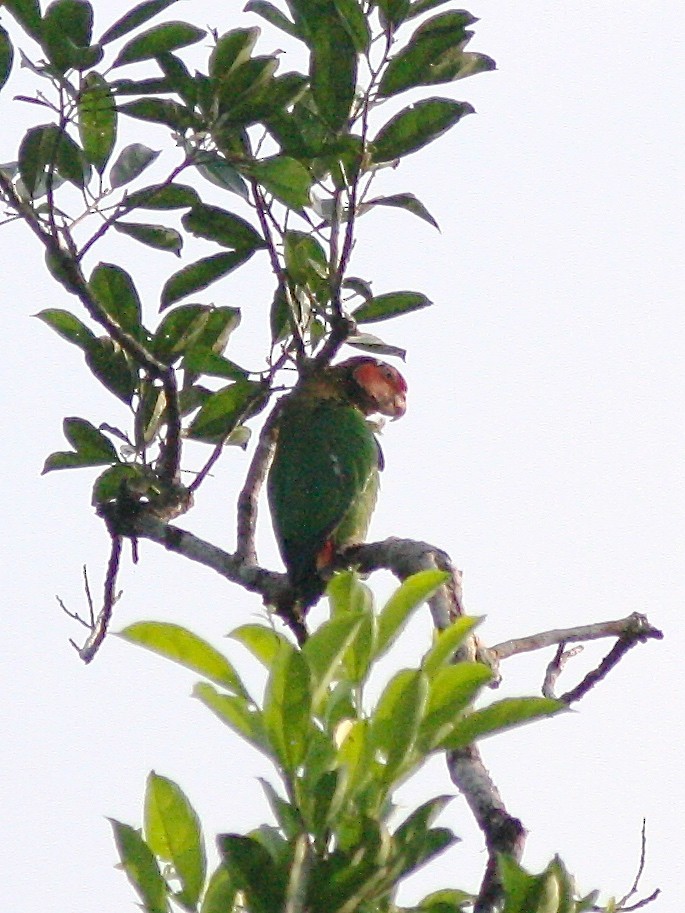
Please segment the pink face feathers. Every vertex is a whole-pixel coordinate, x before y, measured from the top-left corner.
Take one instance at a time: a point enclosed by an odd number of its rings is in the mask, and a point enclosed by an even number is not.
[[[374,408],[368,412],[374,411],[396,419],[402,417],[406,410],[406,403],[407,385],[403,376],[392,366],[384,362],[369,358],[362,358],[354,369],[353,374],[355,380],[365,393]]]

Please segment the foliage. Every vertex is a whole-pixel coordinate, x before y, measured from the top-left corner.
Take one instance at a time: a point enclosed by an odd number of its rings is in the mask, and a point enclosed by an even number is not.
[[[208,468],[227,444],[245,447],[256,418],[298,374],[328,365],[342,346],[403,358],[404,350],[366,331],[366,327],[430,306],[425,293],[401,288],[372,293],[370,278],[349,274],[358,221],[376,207],[394,207],[438,227],[423,203],[402,187],[388,196],[372,196],[375,176],[437,140],[474,109],[433,89],[495,67],[485,54],[467,51],[475,18],[446,0],[284,0],[280,7],[264,0],[250,0],[245,9],[281,40],[293,41],[307,61],[302,70],[282,70],[280,52],[265,50],[257,25],[210,34],[188,22],[167,18],[175,0],[145,0],[102,30],[89,0],[54,0],[43,12],[37,0],[4,0],[8,29],[0,25],[0,89],[16,64],[14,32],[21,33],[21,59],[41,88],[17,100],[33,106],[41,119],[26,131],[13,161],[0,166],[0,194],[11,217],[24,219],[44,248],[47,268],[79,306],[79,313],[52,306],[36,316],[82,353],[90,372],[131,415],[125,430],[104,419],[65,418],[64,432],[71,449],[48,455],[43,471],[98,466],[94,505],[142,505],[164,517],[172,500],[178,513],[192,504],[179,482],[185,439],[212,445]],[[152,772],[146,791],[143,831],[112,821],[122,865],[148,913],[165,913],[171,906],[202,913],[394,910],[398,883],[457,839],[435,821],[449,799],[439,795],[396,822],[393,791],[434,752],[464,748],[473,740],[557,711],[557,702],[530,698],[472,707],[491,675],[482,663],[453,662],[455,651],[472,626],[465,618],[438,636],[418,667],[393,674],[370,710],[366,685],[377,661],[390,647],[409,616],[443,580],[438,571],[408,579],[376,615],[369,591],[350,574],[335,577],[329,590],[331,615],[300,649],[273,629],[249,624],[232,633],[268,670],[263,699],[251,695],[230,660],[195,634],[167,623],[150,621],[129,627],[122,635],[202,674],[194,693],[221,721],[271,760],[282,784],[263,783],[277,825],[219,837],[220,865],[209,875],[204,834],[189,800],[173,781]],[[254,258],[274,274],[273,298],[262,309],[271,339],[264,372],[254,372],[225,354],[242,316],[238,309],[196,299]],[[209,245],[206,255],[168,269],[155,321],[143,304],[134,277],[119,264],[92,258],[112,231],[159,252],[183,259],[189,235]],[[580,913],[590,901],[574,901],[568,877],[556,859],[540,877],[502,859],[507,913]],[[164,157],[142,142],[121,143],[122,133],[140,120],[156,126],[177,160],[159,177]],[[470,904],[472,895],[452,887],[424,898],[416,910],[449,913]],[[183,57],[208,40],[213,44],[205,67],[192,72]],[[147,76],[128,76],[132,64],[147,66]]]

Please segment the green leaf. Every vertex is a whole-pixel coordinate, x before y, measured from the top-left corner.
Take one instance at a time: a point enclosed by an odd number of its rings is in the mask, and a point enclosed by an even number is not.
[[[312,93],[320,116],[335,132],[343,129],[348,122],[356,88],[357,74],[357,53],[347,27],[336,11],[317,7],[307,19],[307,27],[311,51],[310,75]]]
[[[197,815],[187,798],[177,784],[153,771],[148,778],[145,799],[145,839],[152,852],[159,858],[172,864],[176,876],[180,880],[182,889],[177,896],[180,902],[192,908],[196,906],[204,884],[206,872],[206,858],[200,823]]]
[[[237,695],[249,698],[249,695],[240,677],[228,659],[207,642],[184,627],[169,622],[138,622],[127,627],[117,635],[129,642],[142,646],[202,675]]]
[[[216,254],[199,260],[185,267],[171,276],[164,285],[161,296],[160,311],[165,309],[179,300],[194,292],[204,289],[217,280],[227,275],[247,261],[252,256],[253,250],[240,250]]]
[[[311,685],[309,668],[301,652],[289,644],[282,643],[272,666],[264,697],[264,722],[270,741],[286,771],[292,775],[302,761],[307,750],[311,725]]]
[[[437,222],[423,204],[412,193],[404,193],[384,197],[380,197],[369,200],[363,204],[365,208],[375,206],[387,206],[401,208],[415,215],[428,223],[437,229],[440,230]]]
[[[250,167],[250,174],[263,186],[265,190],[287,206],[294,209],[300,209],[309,205],[312,179],[306,168],[296,159],[286,156],[275,156],[254,163]]]
[[[145,332],[141,324],[141,306],[140,299],[130,274],[115,264],[100,263],[94,268],[89,281],[89,289],[94,298],[107,315],[113,319],[117,325],[135,338],[141,340],[145,338]]]
[[[552,716],[568,708],[566,704],[554,699],[532,698],[508,698],[496,702],[483,709],[474,711],[457,723],[451,733],[441,741],[440,747],[449,750],[463,748],[479,738],[503,731],[533,720]]]
[[[102,59],[103,51],[99,46],[89,47],[92,34],[93,14],[92,5],[86,0],[55,0],[46,9],[41,32],[41,44],[51,63],[58,69],[63,72],[71,68],[86,69],[96,64]]]
[[[369,26],[367,17],[363,10],[359,0],[334,0],[334,4],[340,18],[351,40],[357,53],[363,54],[368,50],[371,38]]]
[[[215,153],[209,152],[203,152],[196,162],[196,169],[206,180],[221,188],[237,194],[247,201],[249,194],[246,183],[234,167],[228,162]]]
[[[122,104],[118,108],[119,112],[139,120],[165,125],[175,131],[183,132],[196,123],[193,112],[183,105],[171,100],[148,97]]]
[[[329,288],[327,284],[329,269],[326,253],[318,240],[311,235],[302,231],[290,230],[285,233],[284,240],[284,258],[287,271],[291,279],[299,285],[304,286],[310,285],[315,288],[323,281],[323,287]]]
[[[34,315],[52,328],[61,336],[68,341],[76,345],[86,352],[95,342],[96,338],[93,332],[76,317],[68,311],[60,309],[46,309]]]
[[[415,745],[421,719],[427,703],[428,693],[428,677],[420,670],[403,669],[392,678],[381,695],[370,721],[369,739],[376,758],[382,766],[379,772],[380,779],[387,784],[397,776],[399,768],[406,769],[412,765]]]
[[[415,152],[441,135],[465,116],[474,112],[473,107],[469,104],[442,98],[433,98],[421,101],[402,110],[385,125],[373,141],[373,161],[377,163],[389,162]]]
[[[103,472],[94,483],[92,495],[92,502],[93,506],[117,502],[123,493],[135,492],[138,497],[148,494],[153,495],[159,493],[160,488],[159,481],[153,472],[140,464],[126,463],[117,463]]]
[[[183,239],[179,232],[169,227],[144,223],[135,223],[116,221],[113,226],[117,231],[153,248],[174,253],[176,256],[180,256],[183,245]]]
[[[237,889],[226,867],[222,864],[215,870],[210,879],[200,909],[200,913],[228,913],[234,909],[234,902]]]
[[[397,28],[405,19],[408,16],[410,8],[410,0],[377,0],[377,4],[382,14],[382,17],[385,21],[391,27],[390,31]]]
[[[90,72],[84,78],[78,100],[78,129],[85,156],[101,175],[112,153],[116,139],[117,131],[117,114],[110,88],[106,80],[98,73]]]
[[[140,143],[134,143],[125,147],[118,156],[112,167],[110,174],[110,183],[113,189],[126,185],[137,177],[160,155],[160,151],[155,151]]]
[[[209,76],[213,79],[220,79],[232,70],[248,60],[260,34],[259,27],[235,29],[223,34],[218,40],[209,57],[208,70]]]
[[[347,338],[346,345],[365,351],[377,356],[385,355],[406,360],[406,350],[399,347],[384,343],[381,339],[371,334],[360,334],[358,333]]]
[[[246,624],[230,632],[229,636],[243,645],[269,670],[272,666],[282,646],[288,643],[287,639],[281,634],[273,629],[257,624]]]
[[[70,137],[55,124],[46,124],[29,129],[24,136],[19,149],[18,161],[19,173],[29,195],[33,197],[45,192],[47,175],[56,171],[65,179],[80,188],[84,187],[89,175],[89,166],[82,151]]]
[[[241,695],[233,695],[220,693],[211,685],[204,683],[198,683],[193,690],[193,696],[198,698],[204,704],[223,722],[249,743],[269,756],[274,757],[265,732],[262,714],[256,706]]]
[[[150,186],[127,195],[125,203],[129,211],[135,208],[158,210],[169,210],[192,207],[199,203],[199,197],[197,191],[189,185],[169,183],[164,183]]]
[[[456,651],[470,634],[474,627],[480,623],[481,619],[467,616],[462,616],[454,621],[448,628],[435,631],[433,645],[425,655],[422,661],[422,667],[429,677],[433,676],[439,669],[452,662]]]
[[[224,862],[237,886],[246,896],[246,907],[252,913],[274,913],[284,908],[287,879],[286,869],[278,867],[265,847],[254,837],[231,834],[220,834],[217,840]]]
[[[244,7],[245,12],[252,12],[260,16],[275,27],[296,38],[301,38],[299,31],[293,22],[289,19],[271,3],[266,0],[250,0]]]
[[[472,702],[481,689],[492,681],[492,671],[482,663],[472,662],[460,662],[442,667],[436,671],[430,681],[430,686],[428,703],[420,728],[419,743],[425,751],[431,751],[450,732],[459,716]]]
[[[185,229],[195,235],[236,250],[256,250],[267,246],[263,237],[251,224],[244,219],[232,213],[218,207],[198,203],[190,212],[183,216],[182,223]]]
[[[182,366],[185,371],[198,376],[203,375],[228,379],[237,381],[247,379],[245,370],[221,355],[210,350],[199,348],[193,349],[185,355]]]
[[[368,323],[382,321],[406,313],[421,309],[433,303],[422,293],[403,291],[376,296],[365,302],[353,311],[351,315],[357,323]]]
[[[143,902],[146,913],[168,913],[167,886],[161,874],[155,857],[137,830],[114,819],[109,819],[113,829],[115,841],[124,871]]]
[[[326,696],[330,685],[338,670],[344,656],[357,634],[362,623],[362,616],[351,613],[330,619],[318,628],[307,640],[302,651],[309,665],[312,675],[314,687],[312,701],[315,713],[320,712],[322,702]]]
[[[118,344],[108,337],[96,338],[86,353],[86,362],[91,371],[103,384],[107,389],[124,402],[130,405],[131,401],[136,389],[137,371],[129,362],[124,352]]]
[[[152,340],[151,349],[155,356],[170,363],[178,358],[198,340],[210,317],[211,307],[207,305],[193,304],[181,306],[166,314],[159,326]]]
[[[119,459],[115,448],[109,439],[98,429],[88,421],[77,417],[64,418],[63,427],[65,436],[74,449],[70,452],[60,452],[51,454],[46,460],[42,472],[44,474],[50,471],[59,469],[89,467],[117,463]]]
[[[216,444],[226,438],[247,416],[251,409],[252,404],[257,402],[264,395],[264,386],[259,383],[244,380],[240,380],[211,395],[202,406],[187,431],[187,436],[194,439]]]
[[[116,67],[156,57],[162,53],[176,50],[196,43],[206,36],[206,31],[202,29],[185,22],[175,21],[156,26],[139,35],[127,43],[116,58],[112,66]]]
[[[107,44],[122,37],[176,2],[176,0],[148,0],[137,5],[118,20],[103,34],[100,40],[100,44]]]
[[[391,596],[377,617],[377,636],[374,659],[382,656],[394,643],[412,613],[437,591],[437,589],[449,579],[449,574],[443,571],[431,569],[418,572],[405,579]]]
[[[14,49],[8,33],[1,25],[0,28],[0,89],[4,86],[8,79],[11,71],[14,55]]]
[[[15,19],[30,36],[37,40],[40,40],[42,24],[39,0],[4,0],[2,6],[10,12]]]

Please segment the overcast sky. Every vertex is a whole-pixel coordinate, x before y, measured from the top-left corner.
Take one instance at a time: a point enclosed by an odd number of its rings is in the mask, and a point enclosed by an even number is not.
[[[399,535],[431,541],[448,551],[464,573],[467,608],[486,617],[482,635],[488,644],[522,634],[645,612],[667,639],[636,648],[571,715],[483,742],[483,753],[508,807],[530,830],[525,863],[538,870],[558,851],[584,889],[619,895],[629,889],[638,865],[641,821],[646,816],[648,845],[642,892],[663,888],[655,912],[680,913],[684,873],[678,832],[683,812],[683,677],[680,653],[685,527],[683,404],[684,378],[683,88],[685,77],[682,6],[671,0],[646,5],[603,2],[526,3],[474,0],[468,8],[481,18],[472,47],[496,58],[498,70],[436,91],[474,104],[478,113],[379,181],[378,192],[415,192],[438,221],[441,234],[404,212],[376,210],[362,219],[353,272],[372,281],[376,293],[406,288],[424,291],[435,307],[377,328],[390,342],[408,348],[409,411],[383,438],[387,467],[371,536]],[[2,882],[9,906],[30,913],[117,913],[134,909],[135,894],[119,871],[106,815],[139,825],[145,778],[150,768],[181,783],[209,833],[250,829],[268,816],[255,776],[272,772],[189,695],[194,676],[111,637],[92,666],[83,668],[67,640],[82,634],[59,610],[54,595],[83,612],[82,564],[99,592],[109,541],[89,505],[93,472],[39,473],[47,453],[65,448],[60,425],[66,414],[115,423],[125,417],[112,397],[92,383],[79,353],[30,316],[46,307],[75,307],[63,290],[45,275],[42,253],[24,226],[4,226],[0,254],[4,324],[0,365],[4,393],[5,545],[0,559],[5,617],[0,788],[7,868]],[[259,600],[144,541],[139,566],[124,562],[114,630],[141,618],[184,623],[229,653],[248,675],[255,667],[223,634],[239,624],[264,616]],[[243,307],[243,324],[227,354],[256,369],[262,366],[263,323],[273,287],[264,257],[212,288],[201,300]],[[486,857],[463,800],[456,798],[442,818],[464,841],[413,882],[401,898],[408,903],[441,885],[476,889]],[[181,525],[227,549],[234,547],[234,504],[247,456],[230,451]],[[133,273],[153,316],[162,282],[179,264],[121,237],[107,238],[95,258],[120,262]],[[9,100],[30,85],[17,73],[2,95],[1,162],[14,159],[20,136],[37,111]],[[501,694],[536,693],[549,655],[507,662]],[[257,19],[226,14],[216,4],[197,0],[176,6],[172,16],[225,30]],[[403,793],[415,797],[454,791],[440,762]],[[563,681],[570,686],[602,653],[606,643],[573,662]],[[135,125],[126,137],[167,149],[165,132]],[[271,567],[277,564],[267,516],[262,516],[259,557]],[[100,32],[126,6],[101,2]],[[206,184],[204,199],[229,208],[236,200]],[[199,448],[189,453],[189,468],[198,469],[207,453]],[[425,616],[410,641],[429,637]],[[191,243],[190,256],[210,252]]]

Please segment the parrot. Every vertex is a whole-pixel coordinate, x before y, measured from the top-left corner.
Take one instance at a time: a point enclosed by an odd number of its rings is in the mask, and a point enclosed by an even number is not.
[[[322,573],[333,563],[336,553],[344,547],[364,542],[379,488],[379,472],[383,467],[383,456],[368,416],[378,414],[398,419],[406,412],[407,385],[403,376],[391,365],[370,356],[357,356],[318,371],[298,384],[284,400],[278,422],[277,441],[267,480],[267,494],[275,536],[299,613],[304,614],[321,596],[326,586]]]

